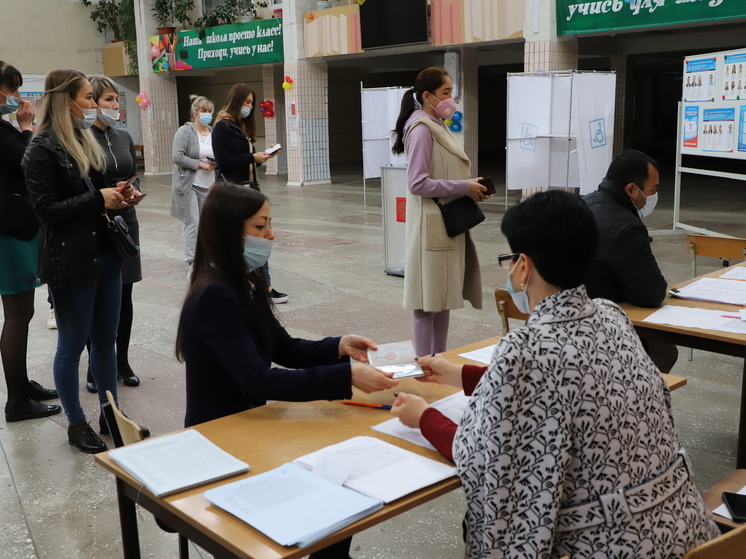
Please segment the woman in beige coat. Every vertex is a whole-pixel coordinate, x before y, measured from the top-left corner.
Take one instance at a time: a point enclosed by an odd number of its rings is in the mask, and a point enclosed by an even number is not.
[[[452,115],[456,107],[451,95],[453,81],[443,68],[431,67],[420,72],[413,87],[404,94],[396,128],[396,142],[392,151],[398,154],[406,151],[408,164],[407,175],[406,243],[405,258],[404,307],[414,311],[413,324],[415,348],[418,356],[446,351],[450,309],[463,308],[465,298],[477,309],[482,308],[481,273],[474,243],[469,232],[453,237],[448,237],[437,202],[444,204],[468,195],[476,204],[487,199],[486,188],[470,177],[470,162],[462,147],[442,121]]]

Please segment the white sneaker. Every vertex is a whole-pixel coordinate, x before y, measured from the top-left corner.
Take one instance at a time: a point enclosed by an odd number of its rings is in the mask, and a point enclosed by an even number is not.
[[[54,309],[50,309],[48,314],[47,323],[47,328],[50,329],[57,329],[57,327]]]

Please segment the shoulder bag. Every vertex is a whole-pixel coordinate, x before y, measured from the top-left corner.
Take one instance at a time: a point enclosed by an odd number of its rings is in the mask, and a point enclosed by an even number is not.
[[[432,198],[440,209],[444,222],[448,237],[455,237],[466,232],[485,220],[485,216],[478,204],[473,201],[470,197],[465,196],[446,204],[440,204],[437,198]]]
[[[106,221],[107,230],[114,246],[116,252],[121,261],[125,261],[138,256],[140,250],[138,244],[137,246],[129,233],[129,228],[124,220],[122,216],[114,216],[113,220],[105,209],[101,212]],[[96,191],[89,177],[85,177],[84,180],[88,188],[92,192]]]

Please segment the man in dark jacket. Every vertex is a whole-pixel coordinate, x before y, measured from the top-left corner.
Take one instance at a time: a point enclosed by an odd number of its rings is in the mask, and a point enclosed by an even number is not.
[[[659,180],[659,169],[657,163],[644,153],[634,150],[628,150],[615,157],[597,191],[583,198],[594,215],[599,232],[599,241],[597,251],[584,282],[591,298],[599,297],[618,302],[628,302],[639,307],[658,307],[666,295],[667,284],[651,250],[649,233],[640,218],[651,212],[657,201],[657,191]],[[643,341],[644,346],[658,368],[668,374],[676,361],[678,353],[675,345]]]

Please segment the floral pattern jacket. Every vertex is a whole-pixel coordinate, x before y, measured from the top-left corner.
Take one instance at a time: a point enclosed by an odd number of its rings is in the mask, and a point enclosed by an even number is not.
[[[496,347],[490,366],[476,388],[454,440],[454,457],[468,501],[466,558],[558,558],[568,554],[572,559],[641,558],[682,558],[688,550],[719,535],[694,484],[688,459],[680,448],[674,426],[669,392],[662,376],[644,350],[628,317],[617,305],[602,299],[590,300],[583,286],[548,295],[533,311],[525,327],[509,332]]]

